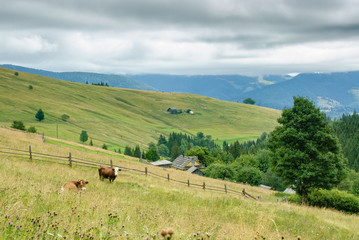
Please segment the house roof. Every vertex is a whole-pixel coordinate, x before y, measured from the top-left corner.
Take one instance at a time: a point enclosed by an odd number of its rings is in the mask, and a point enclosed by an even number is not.
[[[192,173],[196,171],[197,170],[201,171],[197,168],[198,167],[193,166],[187,170],[187,172]]]
[[[167,160],[158,160],[160,161],[151,162],[151,164],[156,166],[167,165],[172,165],[172,162],[171,162]]]
[[[172,162],[172,166],[179,169],[184,170],[185,170],[189,162],[190,164],[191,162],[192,166],[196,165],[196,162],[198,162],[198,160],[197,156],[186,156],[180,155]]]

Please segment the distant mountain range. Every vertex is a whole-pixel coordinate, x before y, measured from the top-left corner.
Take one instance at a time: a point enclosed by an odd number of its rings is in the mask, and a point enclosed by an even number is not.
[[[288,75],[270,75],[258,77],[239,75],[197,75],[193,76],[181,75],[149,74],[125,75],[115,75],[75,72],[67,72],[59,73],[34,69],[11,65],[0,65],[3,67],[59,79],[84,83],[94,83],[105,82],[113,87],[117,87],[157,91],[190,93],[197,94],[229,101],[241,102],[245,99],[249,97],[255,100],[257,105],[283,110],[284,107],[291,107],[293,102],[293,96],[304,96],[309,98],[329,116],[333,118],[340,118],[342,114],[349,114],[359,109],[359,71],[350,72],[328,73],[307,73],[299,74],[293,77]]]

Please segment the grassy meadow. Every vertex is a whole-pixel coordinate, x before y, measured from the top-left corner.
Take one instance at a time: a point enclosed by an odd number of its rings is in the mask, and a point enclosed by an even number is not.
[[[298,239],[299,235],[302,240],[327,239],[359,239],[359,216],[346,214],[334,210],[300,206],[279,201],[272,191],[249,186],[196,176],[178,170],[153,167],[140,163],[138,159],[132,158],[101,149],[63,140],[60,145],[53,139],[47,138],[46,143],[42,142],[41,136],[16,130],[0,128],[0,147],[28,150],[29,144],[35,152],[66,156],[69,151],[75,157],[108,163],[111,158],[115,165],[142,170],[147,166],[149,171],[162,176],[170,174],[173,179],[201,184],[204,180],[208,186],[222,186],[226,184],[229,189],[241,191],[244,187],[249,194],[262,197],[262,201],[255,201],[236,194],[229,194],[213,191],[206,191],[158,178],[123,170],[113,184],[98,179],[97,168],[75,166],[71,168],[69,166],[27,159],[0,152],[0,235],[0,239],[164,239],[160,234],[162,229],[173,229],[172,239]],[[88,179],[87,190],[81,192],[71,191],[62,193],[59,189],[66,181]]]
[[[280,115],[280,111],[272,109],[232,102],[223,101],[207,97],[190,94],[155,92],[88,85],[59,80],[21,72],[16,77],[13,70],[0,68],[0,126],[10,127],[14,120],[23,121],[26,127],[34,126],[38,131],[48,136],[71,141],[78,142],[82,130],[86,130],[89,136],[88,143],[92,138],[94,146],[101,146],[105,143],[111,149],[123,148],[127,144],[131,145],[142,144],[146,147],[149,142],[156,142],[160,134],[168,135],[172,131],[183,132],[193,135],[200,131],[218,141],[238,139],[253,139],[265,132],[271,132],[277,124],[276,120]],[[169,106],[184,110],[190,109],[195,113],[192,115],[185,113],[176,115],[165,113]],[[35,114],[41,108],[45,114],[45,120],[41,122],[36,121]],[[64,123],[61,118],[65,114],[71,117]]]

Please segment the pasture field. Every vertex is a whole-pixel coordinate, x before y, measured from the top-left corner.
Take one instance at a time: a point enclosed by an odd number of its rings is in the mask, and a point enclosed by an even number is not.
[[[26,127],[34,126],[38,131],[48,136],[80,143],[80,134],[82,130],[86,130],[89,136],[88,145],[91,138],[94,145],[100,147],[105,143],[112,150],[125,147],[127,143],[133,147],[137,144],[142,144],[146,147],[149,142],[156,142],[160,134],[168,136],[170,132],[184,132],[194,136],[197,132],[202,132],[206,135],[211,135],[214,140],[255,138],[263,133],[272,131],[277,124],[276,120],[280,115],[280,111],[262,107],[233,102],[229,102],[192,94],[155,92],[88,85],[53,79],[21,72],[16,77],[13,70],[0,68],[0,126],[10,127],[14,120],[23,121]],[[191,109],[195,114],[169,114],[165,111],[170,107],[176,107],[183,110]],[[35,114],[41,108],[45,114],[45,120],[41,122],[36,121]],[[61,121],[64,114],[70,117],[67,121]]]
[[[359,216],[346,214],[332,210],[300,206],[278,201],[273,191],[265,190],[250,186],[201,177],[172,169],[163,169],[146,165],[133,158],[127,158],[119,154],[93,147],[85,146],[90,151],[84,151],[77,142],[72,144],[78,147],[68,147],[72,142],[66,142],[62,145],[56,145],[49,142],[43,143],[40,135],[20,131],[0,128],[0,147],[14,148],[26,150],[31,144],[33,151],[57,155],[65,155],[70,152],[75,156],[90,160],[108,162],[111,158],[115,165],[137,169],[148,167],[149,171],[166,177],[167,173],[176,179],[200,183],[204,181],[209,185],[220,186],[226,183],[228,188],[240,191],[244,188],[254,196],[262,195],[262,201],[257,201],[237,195],[199,189],[177,184],[175,182],[136,173],[132,171],[122,171],[113,184],[99,180],[96,168],[63,165],[26,159],[0,152],[0,239],[164,239],[160,233],[162,229],[172,229],[174,233],[172,239],[298,239],[299,235],[302,240],[337,239],[359,239]],[[87,190],[81,192],[61,192],[60,187],[68,180],[88,179]]]

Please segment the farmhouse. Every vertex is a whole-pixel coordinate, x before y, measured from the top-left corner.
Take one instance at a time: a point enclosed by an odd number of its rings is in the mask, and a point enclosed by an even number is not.
[[[172,167],[182,170],[187,170],[194,166],[199,169],[205,168],[204,167],[199,161],[197,157],[198,156],[187,156],[179,155],[172,163]]]
[[[167,160],[157,160],[159,161],[152,162],[149,164],[156,166],[166,168],[168,168],[172,167],[172,162],[171,162]]]

